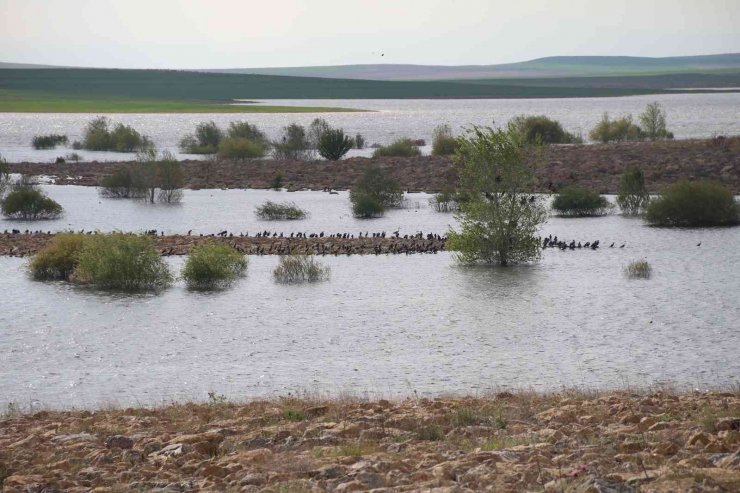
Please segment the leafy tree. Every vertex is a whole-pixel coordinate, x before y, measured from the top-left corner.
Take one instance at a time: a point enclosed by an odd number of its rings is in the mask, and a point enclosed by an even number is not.
[[[182,197],[182,189],[184,185],[184,176],[180,164],[171,153],[166,150],[155,164],[156,168],[156,185],[158,189],[158,198],[160,202],[169,203],[176,203],[181,201]]]
[[[111,198],[142,198],[141,185],[137,182],[138,176],[131,168],[127,167],[116,168],[111,174],[102,178],[99,192],[102,197]]]
[[[364,170],[362,175],[350,191],[350,198],[355,216],[365,218],[373,217],[381,215],[386,208],[399,206],[403,198],[403,193],[397,180],[390,176],[380,168],[376,166],[368,166]]]
[[[673,139],[673,134],[666,129],[666,113],[658,102],[654,102],[649,104],[648,104],[644,112],[640,114],[639,118],[645,137],[651,140],[668,139]]]
[[[273,158],[281,160],[302,160],[309,159],[314,155],[310,148],[311,145],[307,137],[306,131],[303,126],[296,124],[292,124],[283,128],[283,135],[280,140],[272,143],[273,151]]]
[[[544,115],[520,115],[511,119],[508,125],[511,130],[518,133],[525,143],[530,144],[559,144],[578,143],[582,140],[577,136],[564,130],[559,122],[551,119]]]
[[[448,246],[457,252],[458,261],[468,264],[480,263],[505,265],[536,260],[540,255],[540,242],[536,235],[538,225],[545,220],[547,213],[541,199],[534,194],[535,179],[534,170],[536,160],[525,159],[525,153],[536,151],[526,148],[519,134],[511,130],[495,129],[488,127],[474,127],[458,139],[459,148],[456,157],[460,172],[460,188],[468,200],[461,204],[457,216],[461,227],[460,231],[449,231]]]
[[[330,161],[336,161],[340,159],[352,148],[354,143],[352,139],[344,133],[343,129],[328,129],[321,135],[318,146],[318,151],[321,156]]]
[[[189,134],[182,138],[180,142],[180,147],[183,152],[193,154],[215,154],[218,150],[219,145],[224,136],[224,132],[212,121],[207,122],[202,122],[197,125],[194,134]]]
[[[262,143],[258,141],[245,138],[239,138],[227,137],[222,140],[218,149],[218,158],[223,159],[243,160],[263,157],[265,154],[265,149]]]
[[[629,166],[624,172],[621,177],[619,190],[617,198],[617,203],[624,214],[631,215],[637,215],[647,207],[650,197],[645,185],[645,179],[642,170],[636,166]]]

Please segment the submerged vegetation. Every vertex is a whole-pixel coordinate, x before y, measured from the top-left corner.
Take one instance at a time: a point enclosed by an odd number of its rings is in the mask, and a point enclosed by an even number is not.
[[[413,157],[420,156],[421,152],[415,142],[408,138],[400,138],[388,145],[379,147],[374,152],[372,156],[376,158],[381,157]]]
[[[471,264],[477,263],[506,265],[539,259],[540,253],[540,242],[536,235],[538,226],[546,219],[546,210],[538,196],[534,194],[535,177],[534,170],[535,164],[525,159],[525,145],[519,134],[511,129],[501,129],[473,127],[460,140],[456,158],[460,167],[460,189],[469,200],[463,203],[457,216],[460,222],[460,231],[449,231],[447,247],[457,252],[457,257],[462,263]]]
[[[152,141],[147,137],[141,134],[132,127],[117,122],[111,131],[109,119],[102,116],[94,119],[88,123],[85,129],[82,142],[75,142],[73,146],[76,149],[82,149],[98,151],[135,152],[144,151],[153,147]]]
[[[608,200],[596,192],[586,188],[577,186],[568,186],[559,191],[552,203],[552,207],[559,215],[573,217],[579,217],[598,216],[606,214],[610,206]]]
[[[255,213],[260,219],[267,220],[295,220],[304,219],[307,215],[306,211],[298,207],[295,203],[289,202],[278,203],[270,201],[267,201],[260,206],[256,208]]]
[[[666,129],[666,113],[658,102],[647,104],[645,111],[638,116],[642,127],[634,123],[632,115],[626,115],[615,120],[611,120],[608,113],[604,113],[600,122],[590,131],[589,136],[592,140],[604,143],[626,141],[673,139],[674,135]]]
[[[10,186],[10,190],[0,203],[0,209],[5,216],[12,219],[29,220],[39,220],[54,219],[60,216],[63,212],[62,206],[44,193],[33,183],[22,179],[21,181]]]
[[[59,145],[64,145],[68,143],[68,137],[65,135],[51,134],[49,135],[35,136],[32,141],[32,146],[36,149],[53,149]]]
[[[666,187],[658,198],[651,200],[647,208],[646,219],[649,224],[657,226],[682,227],[731,226],[740,224],[740,205],[735,199],[730,189],[718,182],[706,181],[694,181],[682,180]]]
[[[368,166],[350,191],[350,199],[354,216],[360,218],[369,218],[381,216],[386,208],[400,207],[403,197],[403,193],[397,180],[389,175],[382,168],[375,166]]]
[[[330,269],[318,262],[313,256],[293,255],[281,256],[278,265],[273,272],[274,277],[277,282],[289,284],[307,282],[314,282],[328,280],[330,273]]]
[[[638,261],[633,261],[629,263],[625,269],[625,274],[628,278],[633,279],[647,279],[651,277],[652,273],[652,268],[647,260],[642,260]]]
[[[182,277],[190,289],[221,289],[229,286],[245,273],[248,263],[247,258],[231,246],[211,241],[200,245],[194,246],[191,250],[182,272]]]
[[[629,166],[621,176],[618,194],[616,201],[623,213],[627,215],[637,215],[644,211],[649,203],[650,197],[646,187],[644,175],[641,169],[636,166]]]
[[[432,138],[432,155],[437,156],[445,156],[452,155],[456,152],[457,146],[457,141],[452,132],[452,128],[447,123],[434,128]]]
[[[109,198],[139,198],[151,203],[157,201],[170,204],[180,202],[182,198],[182,189],[184,185],[184,175],[180,163],[167,150],[158,156],[154,149],[139,153],[136,163],[129,167],[117,169],[102,179],[100,185],[100,195]]]

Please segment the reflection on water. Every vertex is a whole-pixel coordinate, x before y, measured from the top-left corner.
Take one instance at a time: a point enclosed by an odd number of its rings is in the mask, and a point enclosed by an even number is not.
[[[458,267],[447,252],[439,255],[322,257],[332,271],[329,282],[291,287],[274,283],[272,273],[278,257],[251,257],[247,276],[231,289],[215,293],[190,292],[180,283],[158,294],[132,295],[102,293],[58,283],[34,283],[24,271],[24,259],[0,258],[0,361],[0,405],[11,401],[49,406],[90,406],[112,401],[120,405],[154,403],[170,399],[204,399],[211,389],[237,398],[301,391],[349,391],[379,395],[475,393],[498,386],[550,389],[566,386],[605,387],[672,382],[680,385],[719,386],[738,383],[740,334],[737,330],[740,250],[731,246],[740,240],[739,229],[667,230],[641,227],[634,221],[614,217],[594,220],[558,220],[559,230],[575,236],[585,231],[627,239],[628,247],[570,252],[546,250],[540,264],[503,269]],[[621,272],[630,260],[647,257],[655,271],[649,281],[629,281]],[[185,259],[169,258],[176,272]]]
[[[192,133],[199,122],[212,120],[225,129],[231,121],[244,120],[257,124],[271,139],[277,139],[283,127],[291,123],[307,125],[316,117],[325,118],[332,126],[344,128],[351,136],[359,132],[365,136],[368,143],[386,144],[399,137],[421,138],[431,144],[433,127],[446,122],[458,133],[463,126],[504,124],[512,117],[521,114],[544,114],[561,121],[565,129],[587,137],[589,131],[599,120],[605,111],[617,117],[631,112],[636,118],[649,102],[659,101],[667,112],[669,129],[680,139],[709,137],[713,135],[734,135],[740,133],[740,93],[723,94],[674,94],[602,98],[549,99],[438,100],[268,100],[264,104],[311,106],[336,106],[367,109],[375,112],[286,114],[110,114],[111,120],[129,125],[152,138],[159,149],[172,151],[180,158],[197,157],[179,154],[178,142],[186,133]],[[85,114],[44,114],[4,113],[0,116],[0,152],[11,162],[33,161],[46,162],[73,151],[68,149],[34,150],[31,146],[33,136],[52,133],[66,134],[70,141],[81,140],[84,127],[95,115]],[[85,160],[132,160],[132,154],[78,151]],[[372,149],[350,151],[349,156],[372,154]],[[422,152],[429,153],[432,149],[427,145]]]

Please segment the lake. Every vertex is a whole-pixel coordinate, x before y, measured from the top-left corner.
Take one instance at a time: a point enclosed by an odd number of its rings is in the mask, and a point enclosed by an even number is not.
[[[663,229],[644,226],[642,220],[613,215],[600,218],[571,219],[549,218],[541,233],[584,242],[599,239],[603,248],[560,252],[549,248],[537,264],[505,269],[458,267],[450,253],[421,255],[321,257],[331,269],[330,280],[315,285],[287,286],[274,283],[271,272],[278,257],[251,257],[247,276],[229,290],[212,293],[190,292],[179,282],[163,293],[132,295],[99,292],[59,282],[41,283],[30,280],[25,270],[27,259],[0,257],[0,407],[12,401],[26,408],[156,404],[171,400],[206,399],[209,390],[235,398],[318,392],[393,397],[450,393],[474,394],[501,387],[551,390],[563,387],[604,388],[670,384],[682,387],[720,387],[739,384],[740,310],[740,228]],[[454,217],[429,209],[426,194],[411,194],[411,208],[391,211],[381,220],[358,221],[349,217],[348,197],[317,192],[277,192],[246,190],[186,191],[182,206],[148,206],[139,202],[99,199],[94,188],[45,186],[48,193],[63,203],[68,213],[59,221],[35,223],[36,228],[121,230],[164,229],[168,232],[233,230],[336,231],[441,232],[455,224]],[[253,205],[275,197],[289,199],[311,210],[307,221],[274,224],[255,220]],[[655,270],[650,280],[628,280],[622,271],[630,261],[646,258]],[[166,259],[177,273],[185,259]],[[4,221],[0,230],[21,223]]]
[[[504,124],[512,117],[521,114],[544,114],[561,122],[566,129],[586,137],[605,111],[616,117],[631,113],[636,118],[649,102],[659,101],[667,113],[668,128],[680,139],[740,134],[740,93],[710,94],[676,94],[602,98],[546,99],[432,100],[265,100],[261,104],[313,106],[337,106],[374,110],[363,113],[247,114],[121,114],[107,115],[113,121],[130,125],[151,138],[159,149],[172,151],[180,158],[195,158],[199,157],[178,153],[177,144],[186,133],[192,133],[199,122],[213,120],[225,129],[231,121],[244,120],[257,124],[272,139],[278,138],[282,127],[294,122],[307,125],[316,117],[324,118],[333,126],[342,128],[351,135],[358,133],[364,135],[369,145],[373,143],[386,144],[400,137],[422,138],[430,144],[435,125],[446,123],[458,134],[464,126],[479,125]],[[71,142],[81,139],[86,123],[96,116],[90,114],[0,113],[0,153],[11,162],[45,162],[70,153],[72,149],[34,150],[30,142],[34,136],[53,133],[66,134]],[[131,154],[85,151],[76,151],[86,160],[129,160],[135,157]],[[372,149],[350,151],[349,156],[366,156],[372,154]],[[428,144],[422,151],[428,154],[431,150]]]

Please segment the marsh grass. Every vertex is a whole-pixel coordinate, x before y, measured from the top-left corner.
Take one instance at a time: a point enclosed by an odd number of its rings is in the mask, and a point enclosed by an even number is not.
[[[380,147],[373,152],[373,157],[413,157],[420,156],[421,152],[413,140],[406,138],[401,138],[385,146]]]
[[[50,134],[49,135],[35,136],[32,141],[32,145],[36,150],[43,149],[53,149],[59,145],[63,145],[68,143],[68,138],[66,135]]]
[[[628,278],[633,279],[649,279],[652,274],[652,268],[647,260],[631,261],[625,268],[625,273]]]
[[[291,421],[302,421],[306,419],[305,411],[298,409],[285,409],[282,415],[284,419]]]
[[[153,246],[151,240],[146,237],[120,233],[96,235],[85,241],[77,256],[78,264],[70,280],[98,288],[105,289],[129,291],[154,290],[169,286],[173,279],[167,265]]]
[[[299,220],[307,217],[307,212],[299,207],[293,202],[288,202],[278,203],[270,201],[266,201],[260,206],[256,208],[255,213],[261,220]]]
[[[273,272],[274,277],[277,282],[287,284],[292,284],[306,282],[315,282],[327,280],[330,274],[330,269],[319,262],[310,256],[281,256],[278,265]]]
[[[248,261],[246,257],[231,246],[211,241],[193,247],[182,271],[182,277],[190,289],[206,290],[211,289],[223,289],[231,285],[240,277],[244,275],[248,265]]]

